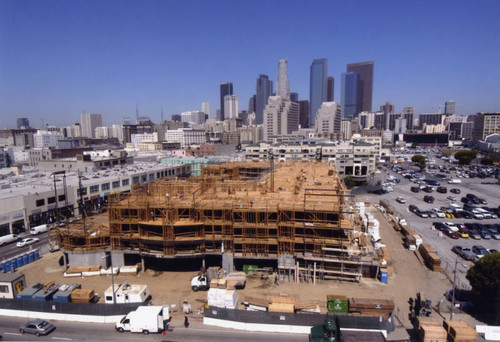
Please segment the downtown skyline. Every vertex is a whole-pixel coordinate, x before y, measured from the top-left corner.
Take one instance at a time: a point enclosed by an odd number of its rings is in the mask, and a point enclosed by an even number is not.
[[[233,83],[233,94],[238,96],[241,110],[246,110],[248,101],[255,92],[256,80],[263,73],[276,84],[279,59],[287,59],[290,92],[298,92],[300,100],[309,100],[309,70],[314,59],[328,58],[328,75],[335,78],[335,101],[340,102],[341,78],[347,64],[368,61],[375,62],[372,109],[376,110],[387,101],[393,103],[397,112],[408,106],[415,107],[415,113],[438,112],[447,100],[456,100],[456,114],[470,114],[480,111],[499,111],[498,83],[500,66],[495,56],[500,49],[500,45],[495,38],[500,34],[500,26],[494,17],[500,6],[495,0],[476,3],[446,1],[435,3],[430,1],[398,3],[386,1],[335,2],[315,1],[308,3],[296,1],[254,2],[250,5],[223,1],[210,2],[190,1],[183,3],[168,1],[111,1],[104,3],[93,1],[7,1],[0,2],[0,108],[0,127],[15,127],[17,117],[27,117],[33,127],[40,127],[43,122],[52,125],[68,125],[79,121],[81,113],[102,113],[104,124],[121,123],[124,116],[135,118],[137,103],[141,115],[149,115],[154,122],[160,122],[162,107],[165,120],[184,111],[201,110],[201,102],[209,102],[213,119],[220,106],[220,83]],[[355,13],[355,26],[349,13]]]

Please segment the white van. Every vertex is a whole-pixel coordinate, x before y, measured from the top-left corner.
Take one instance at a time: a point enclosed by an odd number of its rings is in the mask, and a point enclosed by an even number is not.
[[[19,238],[17,235],[13,234],[9,234],[0,237],[0,246],[2,246],[9,243],[19,240]]]
[[[448,182],[448,184],[460,184],[462,183],[460,179],[456,178],[457,179],[450,179]]]
[[[42,225],[36,226],[30,229],[30,234],[35,235],[37,235],[41,233],[49,231],[48,230],[48,228],[46,224],[44,225]]]

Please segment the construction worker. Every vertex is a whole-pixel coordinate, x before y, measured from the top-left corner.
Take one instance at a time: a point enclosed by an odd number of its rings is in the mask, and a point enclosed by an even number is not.
[[[185,314],[184,324],[185,328],[188,328],[189,324],[188,316],[186,315]]]

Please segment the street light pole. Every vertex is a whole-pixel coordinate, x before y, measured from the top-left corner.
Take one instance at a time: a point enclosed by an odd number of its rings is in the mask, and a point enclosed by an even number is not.
[[[111,276],[112,284],[112,288],[113,304],[116,304],[115,285],[114,280],[114,272],[112,260],[112,256],[110,252],[109,256],[110,260]],[[107,259],[107,255],[103,257],[103,259]]]
[[[452,294],[452,305],[450,315],[450,320],[453,320],[455,305],[455,286],[456,282],[457,270],[458,258],[457,258],[455,263],[454,276]]]

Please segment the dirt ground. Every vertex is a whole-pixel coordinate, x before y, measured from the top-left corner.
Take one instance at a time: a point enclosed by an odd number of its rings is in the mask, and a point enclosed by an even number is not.
[[[273,282],[274,276],[267,281],[259,278],[249,278],[245,289],[237,291],[240,302],[247,296],[255,297],[269,295],[288,295],[304,301],[317,301],[320,305],[322,312],[326,312],[326,296],[330,294],[345,295],[349,297],[381,298],[394,300],[398,309],[398,317],[403,323],[406,328],[411,326],[408,319],[409,309],[408,301],[410,297],[415,297],[417,292],[423,292],[426,298],[431,299],[434,306],[438,303],[447,289],[451,288],[450,283],[442,273],[433,272],[422,265],[413,252],[404,249],[400,233],[396,232],[377,209],[371,207],[367,209],[380,221],[380,234],[382,238],[382,243],[386,244],[391,254],[394,276],[389,277],[389,284],[384,284],[376,280],[364,279],[359,283],[333,281],[329,280],[315,285],[307,283],[280,283],[277,287]],[[123,283],[126,279],[130,284],[148,284],[151,293],[153,304],[175,304],[178,308],[185,298],[192,304],[195,317],[198,309],[206,302],[206,292],[202,291],[195,293],[190,289],[190,279],[195,276],[197,272],[157,272],[148,270],[137,275],[115,275],[115,284]],[[111,276],[76,278],[63,278],[64,269],[58,262],[62,252],[44,255],[39,261],[20,267],[19,272],[25,273],[27,284],[55,282],[59,284],[81,283],[83,288],[91,288],[102,297],[104,292],[111,284]]]

